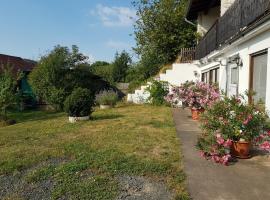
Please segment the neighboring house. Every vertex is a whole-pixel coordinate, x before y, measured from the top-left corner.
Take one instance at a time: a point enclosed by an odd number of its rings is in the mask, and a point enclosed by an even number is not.
[[[27,78],[29,74],[37,64],[35,61],[18,57],[8,55],[0,54],[0,68],[3,66],[11,67],[13,72],[15,73],[17,72],[21,72],[23,73],[23,77],[20,81],[19,84],[19,88],[25,98],[25,101],[31,101],[31,97],[35,98],[34,97],[34,95],[32,91],[30,86],[27,81]],[[29,102],[24,102],[27,103]]]
[[[190,2],[186,17],[188,21],[197,21],[197,30],[201,37],[195,50],[193,60],[190,65],[196,65],[202,81],[209,83],[218,83],[220,88],[229,96],[233,95],[244,94],[247,90],[256,92],[256,95],[248,101],[260,102],[264,102],[268,111],[270,108],[270,16],[270,0],[190,0]]]

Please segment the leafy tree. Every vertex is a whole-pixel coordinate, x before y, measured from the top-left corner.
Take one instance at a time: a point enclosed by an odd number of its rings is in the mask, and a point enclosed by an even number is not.
[[[113,61],[112,68],[112,74],[114,82],[125,82],[127,74],[127,72],[130,66],[131,62],[131,58],[127,52],[125,51],[124,51],[120,53],[121,54],[116,53],[114,63]]]
[[[17,103],[18,95],[18,93],[16,89],[17,85],[17,81],[20,79],[21,75],[19,72],[18,74],[12,73],[12,70],[10,66],[0,67],[0,102],[1,116],[2,114],[5,120],[7,119],[7,109],[8,107]]]
[[[114,83],[113,74],[112,76],[113,67],[110,63],[103,61],[98,61],[94,63],[90,66],[90,70],[92,73],[101,77],[105,80],[111,83],[112,84]]]
[[[102,81],[100,77],[93,74],[90,70],[90,65],[88,62],[88,58],[79,52],[78,46],[72,46],[71,51],[68,47],[56,46],[49,54],[42,57],[37,66],[30,75],[30,83],[32,87],[35,94],[43,100],[52,105],[58,110],[63,110],[63,103],[68,95],[71,94],[74,89],[80,87],[89,89],[93,93],[94,93],[102,89],[110,88],[110,84],[104,81]]]
[[[157,64],[160,66],[174,61],[179,53],[181,48],[194,46],[196,41],[195,36],[195,28],[189,24],[184,21],[187,2],[187,0],[137,0],[133,2],[137,9],[138,20],[136,21],[135,28],[135,37],[137,44],[136,48],[134,48],[135,52],[140,56],[142,64],[146,67],[146,63],[149,70],[147,76],[151,75],[154,72],[156,72]]]

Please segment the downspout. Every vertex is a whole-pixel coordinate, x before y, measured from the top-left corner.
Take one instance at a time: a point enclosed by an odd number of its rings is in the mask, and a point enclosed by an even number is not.
[[[189,23],[189,24],[194,26],[196,27],[198,26],[194,23],[190,21],[186,18],[184,18],[185,22]]]

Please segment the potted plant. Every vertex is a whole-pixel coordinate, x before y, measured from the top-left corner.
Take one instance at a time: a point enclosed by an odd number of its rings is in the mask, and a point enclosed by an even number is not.
[[[89,120],[89,118],[90,114],[94,111],[92,110],[94,103],[94,98],[90,91],[88,89],[80,88],[76,88],[71,94],[71,95],[67,97],[64,103],[64,108],[69,117],[69,121],[72,123],[76,122],[77,121],[82,121]]]
[[[96,101],[100,106],[101,109],[106,109],[111,108],[115,106],[118,100],[118,95],[115,91],[111,90],[104,90],[100,92],[96,95]]]
[[[205,153],[205,155],[210,156],[221,149],[220,146],[216,145],[213,138],[216,138],[216,142],[223,145],[226,140],[227,142],[225,146],[228,147],[228,144],[230,144],[229,152],[226,152],[227,155],[231,155],[238,158],[250,158],[250,148],[255,138],[256,138],[261,134],[266,117],[265,113],[252,104],[247,104],[243,97],[239,98],[235,97],[224,97],[223,99],[217,102],[212,106],[207,108],[206,111],[202,116],[202,127],[204,134],[199,138],[198,145],[199,149]]]

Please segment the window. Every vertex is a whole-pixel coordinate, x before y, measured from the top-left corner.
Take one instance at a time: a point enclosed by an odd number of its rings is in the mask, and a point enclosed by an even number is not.
[[[267,72],[267,57],[268,55],[266,51],[254,55],[253,54],[251,58],[250,77],[250,89],[251,91],[255,91],[256,93],[250,101],[254,101],[255,103],[260,102],[261,102],[265,103],[266,97],[266,92]]]
[[[231,68],[231,84],[238,84],[238,75],[239,77],[238,72],[238,67],[235,67]]]
[[[219,81],[219,68],[214,68],[216,69],[212,69],[206,72],[202,73],[202,76],[201,81],[203,82],[212,84],[213,83],[218,83]]]

